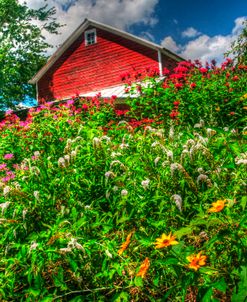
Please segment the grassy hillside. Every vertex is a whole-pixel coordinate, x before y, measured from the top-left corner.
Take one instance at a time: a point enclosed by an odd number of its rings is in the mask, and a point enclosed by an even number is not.
[[[139,97],[128,98],[129,110],[115,109],[116,97],[106,100],[96,97],[90,100],[76,98],[56,106],[48,103],[30,111],[26,120],[21,122],[12,112],[6,113],[6,118],[1,122],[0,159],[0,184],[2,193],[0,199],[0,256],[0,301],[215,301],[225,301],[242,302],[246,300],[247,248],[246,180],[247,150],[246,110],[247,88],[246,66],[233,67],[228,59],[220,69],[212,65],[208,69],[183,63],[161,82],[155,76],[155,72],[148,70],[148,80],[128,87],[139,76],[127,74],[123,76],[129,94],[139,91]]]

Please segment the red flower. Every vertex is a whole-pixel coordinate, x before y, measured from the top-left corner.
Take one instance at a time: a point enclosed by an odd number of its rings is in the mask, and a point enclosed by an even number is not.
[[[174,72],[177,73],[184,73],[188,72],[188,68],[187,68],[183,66],[179,66],[175,68],[174,67]]]
[[[171,72],[166,68],[164,68],[163,71],[163,75],[167,75]]]
[[[171,87],[166,83],[163,83],[163,87],[164,89],[169,88]]]
[[[179,73],[175,74],[177,73],[170,75],[171,80],[172,78],[179,79],[184,79],[186,76],[186,74]]]
[[[121,116],[125,115],[129,110],[115,110],[116,115]]]
[[[174,107],[175,106],[177,106],[181,103],[178,101],[177,101],[173,102]]]
[[[183,87],[183,84],[181,83],[176,83],[175,86],[178,90],[179,89]]]
[[[83,104],[82,106],[82,110],[83,108],[86,112],[88,109],[88,105],[87,104]]]
[[[239,77],[237,75],[233,77],[232,80],[234,81],[238,81],[239,79]]]
[[[178,111],[172,110],[172,112],[170,114],[171,119],[176,119],[179,113]]]
[[[208,69],[202,67],[198,70],[202,73],[207,73],[208,71]]]
[[[192,89],[196,87],[196,84],[194,82],[190,84],[190,88],[192,88]]]
[[[230,112],[231,117],[232,116],[235,115],[235,112]]]

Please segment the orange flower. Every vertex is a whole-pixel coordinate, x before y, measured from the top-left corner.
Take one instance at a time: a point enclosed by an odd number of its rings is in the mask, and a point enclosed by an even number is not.
[[[131,232],[127,237],[125,242],[120,246],[122,247],[118,250],[118,254],[121,255],[122,255],[122,253],[126,250],[130,243],[130,240],[133,234],[133,232]]]
[[[150,265],[150,262],[148,258],[146,258],[141,265],[139,271],[136,276],[141,276],[139,277],[144,278],[146,274],[148,269],[149,269]]]
[[[228,201],[226,200],[219,200],[214,203],[212,203],[212,207],[208,210],[209,212],[214,213],[219,212],[224,209],[225,205],[225,203]]]
[[[204,256],[200,254],[203,252],[199,252],[199,253],[195,255],[191,255],[186,258],[190,263],[189,263],[188,267],[197,271],[200,267],[206,265],[206,262],[207,256]]]
[[[171,245],[175,245],[178,244],[178,241],[175,240],[176,237],[172,235],[171,236],[171,232],[168,236],[164,234],[159,238],[157,238],[155,243],[154,243],[156,246],[156,248],[162,248],[167,247]]]

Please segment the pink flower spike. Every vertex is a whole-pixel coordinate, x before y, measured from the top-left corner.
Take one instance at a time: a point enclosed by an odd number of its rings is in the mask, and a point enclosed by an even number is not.
[[[7,165],[4,163],[2,164],[0,164],[0,170],[5,170]]]
[[[14,154],[5,154],[4,157],[4,159],[12,159],[14,156]]]

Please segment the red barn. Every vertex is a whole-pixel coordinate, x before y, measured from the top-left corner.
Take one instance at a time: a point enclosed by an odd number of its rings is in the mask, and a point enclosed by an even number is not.
[[[56,99],[67,99],[76,94],[84,96],[88,94],[105,90],[111,91],[123,84],[120,75],[127,72],[143,70],[145,68],[156,67],[161,77],[163,68],[173,69],[182,58],[157,44],[148,41],[107,25],[92,20],[86,19],[57,50],[50,58],[46,64],[30,81],[31,84],[36,84],[37,90],[37,97],[39,104],[42,100],[49,101]]]

